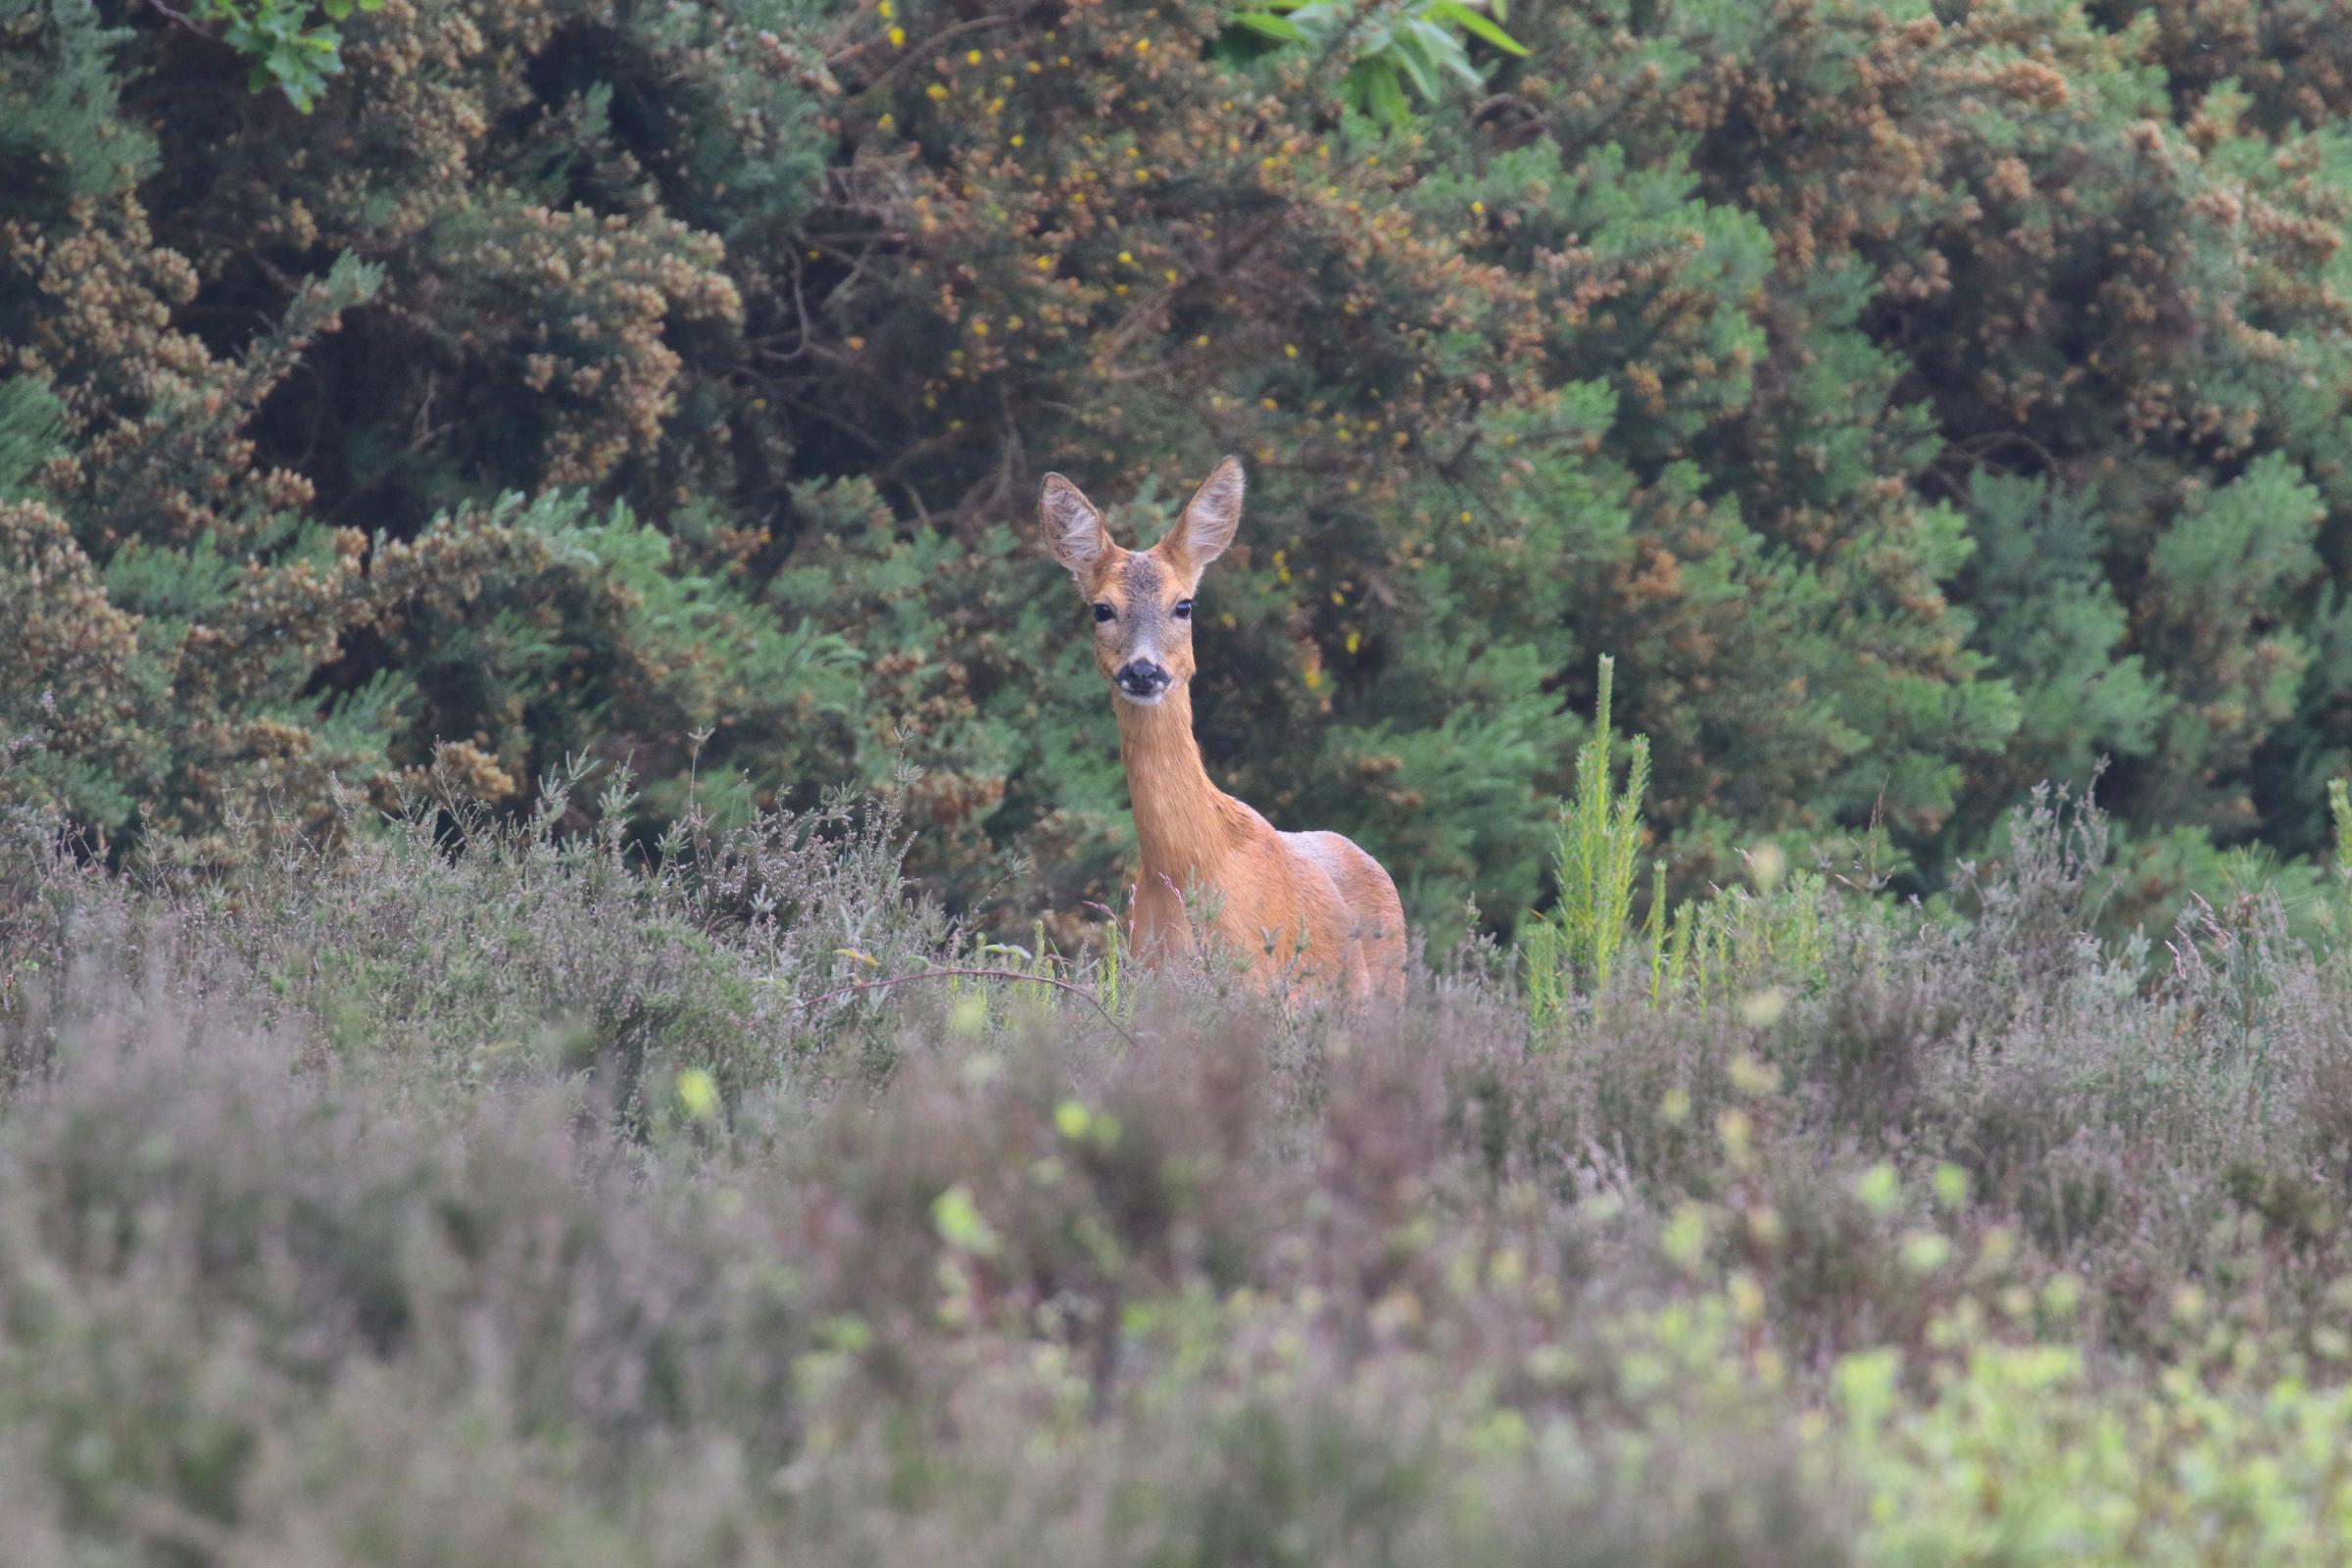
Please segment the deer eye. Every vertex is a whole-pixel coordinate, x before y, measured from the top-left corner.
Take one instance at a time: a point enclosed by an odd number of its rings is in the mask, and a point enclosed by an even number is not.
[[[1115,619],[1115,612],[1111,605],[1104,603],[1097,602],[1092,607],[1095,617],[1098,623],[1105,623]]]
[[[1194,602],[1189,598],[1180,601],[1173,607],[1172,613],[1176,619],[1189,619],[1191,615]]]

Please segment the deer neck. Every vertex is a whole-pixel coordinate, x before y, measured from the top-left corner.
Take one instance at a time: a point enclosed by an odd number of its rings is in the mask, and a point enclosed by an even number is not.
[[[1188,883],[1210,879],[1232,847],[1231,802],[1209,782],[1194,735],[1188,686],[1179,684],[1156,707],[1141,708],[1116,699],[1122,755],[1146,877],[1165,877],[1181,891]]]

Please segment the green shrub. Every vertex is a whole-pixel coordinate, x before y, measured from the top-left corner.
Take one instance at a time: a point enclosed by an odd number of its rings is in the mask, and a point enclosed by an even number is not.
[[[332,76],[341,73],[338,24],[358,11],[380,11],[385,0],[200,0],[192,12],[196,24],[220,24],[222,41],[250,59],[249,83],[256,92],[273,84],[296,109],[308,113]]]
[[[2270,7],[2257,25],[2130,7],[1987,12],[1945,26],[1929,6],[1610,5],[1505,17],[1474,7],[1276,8],[1252,44],[1226,4],[1070,9],[982,26],[944,0],[868,10],[794,0],[697,6],[243,7],[335,47],[343,71],[307,114],[246,92],[237,51],[157,10],[37,0],[0,31],[0,158],[15,204],[0,249],[0,490],[17,517],[1,589],[37,629],[67,601],[104,632],[69,649],[44,632],[7,670],[6,723],[45,742],[19,781],[124,850],[153,822],[233,861],[268,800],[318,814],[336,783],[385,803],[450,747],[519,812],[531,780],[592,743],[639,767],[649,834],[698,794],[740,818],[918,764],[916,869],[1005,936],[1043,912],[1067,947],[1121,885],[1130,838],[1102,703],[1026,525],[1036,472],[1069,468],[1145,535],[1208,453],[1240,451],[1253,478],[1245,556],[1203,608],[1200,725],[1213,772],[1281,824],[1339,827],[1381,855],[1441,948],[1475,923],[1503,939],[1543,895],[1550,802],[1573,785],[1560,724],[1603,648],[1620,660],[1616,720],[1652,744],[1648,820],[1675,898],[1744,880],[1734,851],[1769,833],[1799,869],[1876,824],[1901,889],[1933,894],[1997,842],[2000,813],[2044,774],[2079,785],[2099,757],[2134,882],[2117,916],[2161,928],[2196,893],[2322,853],[2324,782],[2345,772],[2340,446],[2347,172],[2320,9]]]

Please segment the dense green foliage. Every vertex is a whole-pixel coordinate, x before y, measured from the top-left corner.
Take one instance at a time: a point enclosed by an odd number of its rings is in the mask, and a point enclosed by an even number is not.
[[[356,11],[379,10],[384,0],[196,0],[192,15],[184,19],[192,25],[218,24],[221,41],[249,58],[248,82],[255,91],[272,86],[299,110],[309,110],[331,78],[341,72],[339,25]]]
[[[337,788],[382,804],[439,760],[510,807],[570,754],[633,760],[654,829],[693,792],[733,818],[914,762],[915,868],[952,903],[1071,937],[1115,891],[1129,837],[1102,691],[1086,666],[1081,613],[1029,535],[1038,473],[1067,469],[1144,536],[1222,450],[1251,466],[1243,546],[1203,601],[1201,715],[1212,771],[1280,823],[1348,830],[1396,869],[1411,914],[1443,938],[1547,902],[1548,802],[1567,789],[1597,653],[1618,657],[1618,716],[1654,741],[1649,825],[1677,897],[1739,874],[1730,847],[1772,830],[1800,866],[1880,821],[1912,887],[1942,887],[2033,782],[2106,774],[2136,919],[2223,879],[2217,848],[2307,858],[2324,845],[2326,785],[2352,754],[2351,435],[2352,16],[2343,6],[1680,0],[1521,8],[1497,43],[1480,7],[1279,8],[817,0],[391,0],[329,20],[307,6],[227,7],[335,30],[340,71],[308,112],[248,84],[252,47],[145,4],[13,0],[0,13],[0,734],[41,743],[8,788],[62,805],[117,847],[168,828],[175,854],[234,865],[270,821],[329,822]],[[1354,112],[1367,60],[1398,73],[1409,113]]]
[[[1658,989],[1638,963],[1534,1025],[1498,956],[1465,957],[1378,1019],[1281,1013],[1208,976],[1121,977],[1113,1018],[1029,978],[843,988],[980,959],[1104,990],[1103,960],[984,955],[902,882],[892,802],[720,833],[688,826],[650,868],[629,852],[633,801],[554,796],[518,823],[416,802],[404,829],[324,858],[287,845],[225,879],[107,874],[22,814],[0,811],[0,1526],[10,1565],[949,1564],[1916,1565],[1920,1568],[2338,1564],[2351,1550],[2352,979],[2342,949],[2296,942],[2273,898],[2183,921],[2152,984],[2137,952],[2091,940],[2102,822],[2071,808],[2031,811],[1966,925],[1813,894],[1817,941]]]

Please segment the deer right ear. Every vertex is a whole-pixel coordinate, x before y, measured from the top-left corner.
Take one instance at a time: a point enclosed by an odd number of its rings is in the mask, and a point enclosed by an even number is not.
[[[1196,573],[1219,557],[1231,545],[1241,521],[1245,491],[1244,473],[1238,457],[1224,456],[1195,493],[1162,547]]]
[[[1048,473],[1043,482],[1039,511],[1049,543],[1055,556],[1083,585],[1113,546],[1097,510],[1074,484],[1058,473]]]

